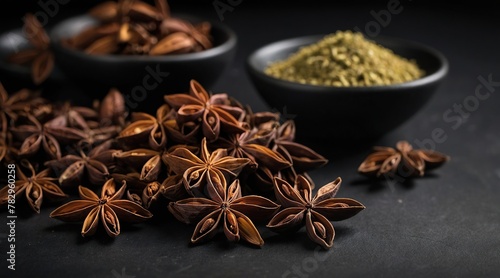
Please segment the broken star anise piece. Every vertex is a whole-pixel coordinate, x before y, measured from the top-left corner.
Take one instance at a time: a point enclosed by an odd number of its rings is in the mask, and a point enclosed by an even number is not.
[[[103,185],[100,198],[91,190],[83,186],[79,186],[79,193],[81,200],[72,201],[65,204],[54,210],[50,215],[50,217],[65,221],[73,222],[85,220],[84,221],[81,233],[83,237],[94,235],[97,229],[99,221],[101,222],[109,236],[114,238],[120,234],[120,221],[135,223],[144,221],[152,217],[151,213],[136,203],[129,200],[121,199],[125,192],[126,188],[126,183],[124,182],[120,189],[116,190],[114,179],[110,179]]]
[[[23,192],[29,205],[34,212],[39,213],[44,198],[54,201],[60,201],[67,198],[67,196],[59,187],[55,182],[58,179],[50,177],[51,169],[46,169],[38,173],[37,173],[31,164],[27,160],[23,160],[21,163],[25,165],[31,172],[31,176],[26,176],[21,169],[16,172],[18,175],[14,191],[17,200]],[[0,206],[7,204],[9,199],[9,187],[5,185],[0,191]]]
[[[218,149],[211,153],[208,151],[206,138],[203,138],[201,146],[201,158],[200,158],[187,149],[181,147],[176,149],[164,157],[165,162],[169,165],[171,170],[176,174],[183,175],[183,180],[187,191],[193,196],[202,196],[207,194],[211,194],[215,192],[222,196],[224,193],[225,174],[232,178],[237,177],[240,172],[251,160],[247,158],[236,158],[227,155],[226,149]],[[208,195],[212,198],[216,198],[216,196]]]
[[[270,217],[279,209],[279,205],[263,197],[255,195],[242,196],[239,181],[237,178],[227,189],[227,185],[224,185],[224,190],[219,197],[219,193],[210,195],[218,197],[212,199],[200,198],[190,198],[182,200],[169,204],[169,211],[180,221],[187,224],[194,223],[202,218],[198,223],[191,238],[191,243],[196,243],[206,241],[210,239],[216,234],[218,226],[223,226],[224,233],[229,241],[237,242],[241,239],[258,246],[262,246],[264,242],[257,229],[254,225],[251,219],[257,220],[264,220]]]
[[[45,81],[51,73],[54,67],[54,57],[50,49],[50,40],[42,25],[33,14],[27,14],[24,18],[25,22],[23,29],[28,40],[34,48],[25,49],[17,52],[8,57],[8,62],[16,64],[24,64],[31,63],[32,76],[34,84],[38,85]]]
[[[369,177],[379,177],[398,174],[404,175],[404,177],[411,177],[422,176],[425,174],[425,170],[431,170],[439,167],[449,160],[449,157],[444,154],[435,151],[419,149],[414,149],[408,141],[399,141],[396,145],[396,149],[388,147],[374,147],[374,152],[367,157],[361,164],[358,169],[358,172]]]
[[[334,198],[340,186],[341,181],[340,177],[320,188],[315,196],[313,196],[311,187],[307,179],[298,175],[296,186],[292,186],[282,179],[275,178],[274,183],[274,187],[277,200],[285,209],[276,214],[268,223],[267,227],[276,232],[292,232],[296,231],[305,225],[309,238],[316,243],[327,249],[333,246],[335,231],[333,226],[330,221],[338,221],[350,218],[358,213],[365,208],[362,204],[355,200],[347,198]]]

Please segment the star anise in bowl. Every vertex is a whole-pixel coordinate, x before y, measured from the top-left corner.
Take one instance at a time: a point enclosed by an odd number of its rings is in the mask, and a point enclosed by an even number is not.
[[[220,22],[202,20],[190,15],[180,18],[170,14],[168,6],[164,0],[158,0],[154,6],[142,1],[132,1],[106,2],[98,6],[89,14],[72,17],[60,22],[52,28],[51,34],[53,51],[58,62],[57,67],[76,82],[87,84],[102,84],[102,87],[115,87],[124,92],[135,92],[129,94],[127,99],[128,107],[136,111],[145,111],[152,114],[166,92],[182,92],[191,79],[195,79],[206,85],[212,85],[230,63],[235,54],[237,39],[236,34],[229,28]]]

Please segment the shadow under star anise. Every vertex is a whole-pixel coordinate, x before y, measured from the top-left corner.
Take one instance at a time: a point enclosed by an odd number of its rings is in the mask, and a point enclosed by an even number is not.
[[[406,178],[399,176],[386,177],[388,178],[383,179],[364,177],[359,178],[352,181],[349,184],[353,186],[367,186],[368,192],[376,192],[391,188],[392,187],[397,186],[407,190],[410,190],[416,187],[417,183],[416,182],[417,180],[412,178]],[[439,178],[439,175],[435,173],[426,173],[425,175],[418,178],[418,180],[426,179],[432,179]]]

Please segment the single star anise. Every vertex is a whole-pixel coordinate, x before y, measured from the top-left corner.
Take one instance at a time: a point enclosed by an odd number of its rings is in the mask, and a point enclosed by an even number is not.
[[[116,125],[111,125],[101,126],[99,122],[95,121],[99,118],[99,114],[93,109],[85,107],[72,106],[66,103],[57,111],[57,115],[45,124],[47,131],[56,137],[56,138],[60,143],[69,144],[75,143],[82,144],[97,144],[114,137],[120,132],[121,127]]]
[[[55,112],[55,118],[59,117],[63,118],[65,122],[65,126],[70,127],[77,128],[82,130],[88,127],[87,121],[96,120],[99,116],[98,112],[93,109],[88,107],[78,106],[74,106],[69,103],[70,102],[66,102],[60,106],[56,107]]]
[[[226,149],[218,149],[211,153],[208,151],[206,138],[203,138],[201,146],[201,159],[188,149],[180,147],[165,156],[165,160],[175,174],[183,175],[183,178],[186,189],[192,196],[203,196],[203,194],[212,194],[214,188],[222,196],[224,188],[225,175],[233,178],[237,177],[240,172],[251,160],[247,158],[236,158],[227,155]],[[209,197],[215,198],[213,195]]]
[[[50,49],[50,40],[42,25],[33,14],[28,13],[24,18],[25,22],[24,27],[24,31],[28,40],[34,48],[19,51],[13,54],[8,58],[9,62],[17,64],[24,64],[31,63],[32,76],[34,84],[38,85],[45,81],[51,73],[54,67],[54,57]]]
[[[114,238],[120,234],[120,221],[135,223],[144,221],[152,217],[152,214],[141,206],[129,200],[121,199],[125,192],[126,188],[126,183],[124,182],[120,189],[116,190],[114,179],[110,179],[103,185],[100,198],[91,190],[83,186],[79,186],[79,193],[81,200],[77,200],[66,203],[53,211],[50,215],[50,217],[65,221],[73,222],[85,220],[81,231],[82,237],[94,235],[97,229],[99,221],[101,222],[109,236]]]
[[[89,135],[79,128],[75,127],[70,127],[68,120],[65,116],[61,115],[55,117],[51,119],[43,125],[43,129],[47,133],[51,135],[58,141],[60,145],[69,144],[75,143],[85,139]],[[85,121],[82,119],[83,123],[82,124],[86,125]]]
[[[231,106],[227,94],[216,94],[210,96],[204,88],[196,80],[191,80],[189,94],[180,94],[166,95],[165,100],[170,106],[177,110],[177,121],[181,124],[185,122],[189,122],[201,120],[202,130],[204,136],[211,142],[216,140],[219,136],[221,130],[230,133],[241,133],[245,131],[239,120],[243,119],[245,114],[244,110],[238,107]]]
[[[110,176],[108,166],[114,162],[114,157],[120,153],[119,151],[110,148],[112,144],[112,141],[108,141],[92,149],[87,155],[80,149],[80,156],[69,154],[59,159],[48,161],[45,164],[53,169],[54,171],[59,173],[59,183],[63,186],[67,187],[72,186],[77,186],[87,179],[93,185],[98,185],[104,183]]]
[[[7,132],[10,121],[16,121],[20,113],[26,112],[32,106],[38,105],[44,102],[44,100],[38,97],[37,97],[35,93],[27,89],[23,89],[11,95],[9,95],[3,86],[0,81],[0,117],[1,125],[0,123],[1,132],[3,133]]]
[[[396,149],[388,147],[383,147],[377,146],[373,148],[374,152],[367,157],[361,164],[358,169],[358,172],[364,175],[372,177],[381,177],[387,175],[393,175],[400,171],[407,177],[423,176],[426,170],[431,170],[439,167],[449,160],[449,157],[436,151],[415,149],[406,141],[399,141],[396,145]]]
[[[320,188],[315,196],[313,196],[311,186],[306,178],[299,176],[295,187],[283,180],[278,178],[274,180],[276,198],[285,209],[277,213],[268,223],[267,227],[276,232],[292,232],[296,231],[305,225],[309,238],[326,249],[332,247],[335,234],[334,228],[330,221],[340,221],[351,217],[355,215],[365,208],[362,204],[355,200],[347,198],[334,198],[340,186],[341,181],[340,177]]]
[[[197,243],[211,239],[217,233],[217,228],[222,220],[223,231],[228,240],[236,242],[242,239],[250,243],[259,246],[263,246],[264,242],[251,219],[257,220],[264,220],[270,217],[279,209],[279,205],[263,197],[255,195],[242,196],[239,181],[237,178],[229,187],[224,184],[224,190],[220,192],[213,191],[210,195],[216,197],[211,199],[203,198],[190,198],[171,203],[169,205],[169,211],[180,221],[187,224],[194,223],[202,218],[198,223],[191,238],[191,243]],[[208,190],[214,191],[213,187]]]
[[[46,154],[53,159],[61,159],[61,153],[60,146],[58,141],[46,128],[47,124],[43,125],[39,122],[36,118],[29,114],[27,114],[26,117],[31,124],[22,125],[16,126],[11,128],[13,135],[23,142],[19,150],[20,151],[19,156],[33,156],[38,153],[40,149],[43,149]],[[55,129],[56,123],[53,123],[52,128]]]
[[[31,176],[26,176],[20,168],[16,172],[17,175],[15,185],[15,195],[17,200],[24,192],[24,194],[28,203],[34,212],[39,213],[44,198],[54,201],[60,201],[66,199],[67,195],[63,192],[55,182],[58,179],[50,177],[51,169],[46,169],[38,173],[37,173],[31,164],[24,159],[21,163],[31,170]],[[8,186],[4,186],[0,191],[0,206],[7,204],[10,195]]]

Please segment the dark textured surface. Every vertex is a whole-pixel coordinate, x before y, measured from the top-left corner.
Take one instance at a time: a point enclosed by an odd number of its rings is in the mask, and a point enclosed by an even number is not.
[[[453,160],[429,176],[404,183],[368,182],[356,173],[357,167],[370,150],[364,146],[342,153],[329,150],[331,146],[312,146],[329,155],[330,165],[311,173],[318,186],[341,176],[344,182],[338,196],[355,198],[368,207],[352,219],[334,224],[337,232],[334,247],[328,252],[320,251],[307,237],[304,230],[290,237],[280,237],[260,227],[266,244],[261,250],[242,244],[228,244],[221,233],[211,242],[200,246],[190,247],[188,242],[194,227],[180,224],[165,212],[165,203],[160,203],[153,211],[155,218],[150,222],[122,229],[122,234],[115,240],[107,239],[103,233],[89,239],[83,239],[79,234],[81,224],[67,224],[47,217],[54,207],[45,204],[40,215],[20,212],[17,222],[16,272],[6,271],[6,224],[1,224],[0,250],[1,256],[0,273],[22,277],[189,277],[193,276],[330,277],[498,277],[500,273],[500,122],[500,86],[494,87],[488,99],[479,101],[476,108],[463,114],[468,118],[446,120],[447,111],[473,98],[480,76],[500,81],[498,38],[499,18],[494,14],[495,8],[482,3],[449,7],[444,5],[437,7],[402,0],[403,12],[392,16],[391,22],[380,34],[422,42],[442,51],[450,63],[450,74],[428,105],[398,129],[379,140],[377,145],[393,145],[397,140],[406,139],[412,142],[428,139],[436,128],[442,128],[447,139],[436,145],[437,150],[449,154]],[[235,62],[213,88],[214,92],[227,92],[257,110],[269,109],[257,95],[244,70],[244,60],[256,48],[273,41],[292,37],[330,32],[364,25],[373,19],[370,10],[378,11],[387,3],[359,5],[323,6],[314,1],[307,6],[298,7],[263,4],[259,6],[244,2],[225,15],[225,23],[239,34],[239,45]],[[217,20],[217,15],[207,0],[196,9],[196,14]],[[13,26],[17,19],[2,19],[2,24]],[[68,3],[68,13],[75,13],[76,3]],[[1,212],[0,220],[6,222],[6,212]]]

